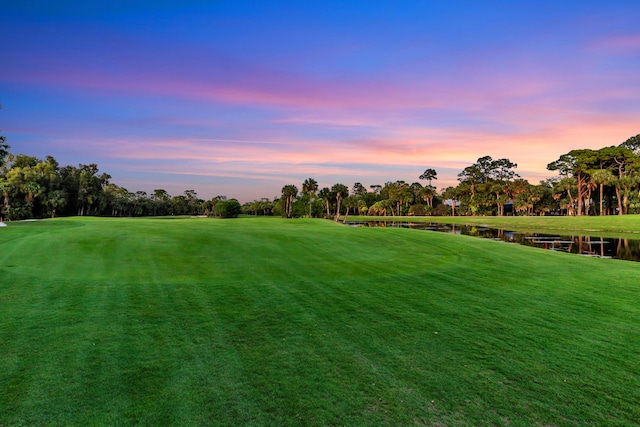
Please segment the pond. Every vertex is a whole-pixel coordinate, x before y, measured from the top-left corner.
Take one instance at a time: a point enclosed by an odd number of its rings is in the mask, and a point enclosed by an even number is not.
[[[548,250],[552,250],[597,257],[610,258],[640,262],[640,239],[615,238],[565,234],[551,234],[518,232],[475,225],[450,224],[422,222],[374,221],[361,222],[357,221],[349,221],[345,224],[352,226],[408,228],[474,236],[535,247]]]

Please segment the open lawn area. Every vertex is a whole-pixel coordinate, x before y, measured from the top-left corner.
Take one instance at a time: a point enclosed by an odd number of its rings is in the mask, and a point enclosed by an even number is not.
[[[640,417],[640,264],[584,257],[462,236],[405,229],[355,228],[324,220],[286,220],[277,218],[203,219],[108,219],[74,218],[10,224],[0,229],[0,426],[37,425],[134,425],[157,426],[182,425],[342,425],[533,426],[636,425]]]

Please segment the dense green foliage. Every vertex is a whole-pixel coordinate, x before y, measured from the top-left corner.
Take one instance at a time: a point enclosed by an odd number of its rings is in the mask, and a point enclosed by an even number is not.
[[[216,215],[215,204],[223,198],[218,197],[208,201],[200,200],[194,190],[186,190],[183,195],[171,197],[164,189],[157,189],[150,195],[143,191],[131,192],[111,182],[111,176],[106,173],[100,173],[96,164],[61,167],[53,156],[47,156],[45,161],[31,156],[7,154],[4,167],[0,158],[0,219],[9,220],[25,218],[36,218],[77,215],[120,216],[207,215]]]
[[[240,213],[241,207],[235,199],[228,200],[222,195],[206,201],[199,198],[194,190],[187,190],[181,195],[171,197],[164,189],[156,189],[150,195],[142,191],[132,192],[111,182],[111,176],[106,173],[100,173],[96,164],[61,167],[52,156],[47,156],[45,160],[30,156],[8,154],[2,157],[2,140],[0,140],[0,220],[7,220],[64,216],[111,216],[115,217],[132,216],[201,215],[228,217],[236,217]],[[218,207],[223,211],[217,212]]]
[[[639,271],[636,264],[568,255],[466,237],[401,229],[349,228],[329,221],[246,218],[230,221],[203,219],[101,219],[74,218],[8,224],[0,229],[0,425],[488,425],[633,425],[640,417],[640,328]]]
[[[221,200],[215,204],[215,210],[218,217],[225,218],[236,218],[240,215],[241,211],[241,206],[239,202],[235,199],[229,200]]]

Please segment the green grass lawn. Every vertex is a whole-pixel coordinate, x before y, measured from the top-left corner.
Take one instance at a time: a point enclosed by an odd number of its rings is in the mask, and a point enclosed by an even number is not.
[[[0,229],[0,426],[35,425],[316,425],[569,426],[638,424],[640,411],[640,264],[622,261],[590,258],[462,236],[403,229],[351,228],[330,221],[243,218],[235,220],[193,219],[103,219],[75,218],[11,224]]]
[[[490,227],[507,229],[515,231],[530,231],[556,233],[575,233],[587,235],[599,235],[597,236],[640,238],[640,215],[617,215],[615,216],[581,216],[577,217],[559,216],[508,216],[498,217],[474,216],[438,217],[425,216],[419,217],[349,216],[348,221],[404,221],[448,223],[478,225],[485,225]]]

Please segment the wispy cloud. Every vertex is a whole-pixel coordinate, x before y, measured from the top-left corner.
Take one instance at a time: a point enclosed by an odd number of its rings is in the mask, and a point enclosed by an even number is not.
[[[640,33],[635,33],[631,34],[607,36],[598,39],[590,43],[588,47],[590,50],[614,54],[634,54],[640,52]]]

